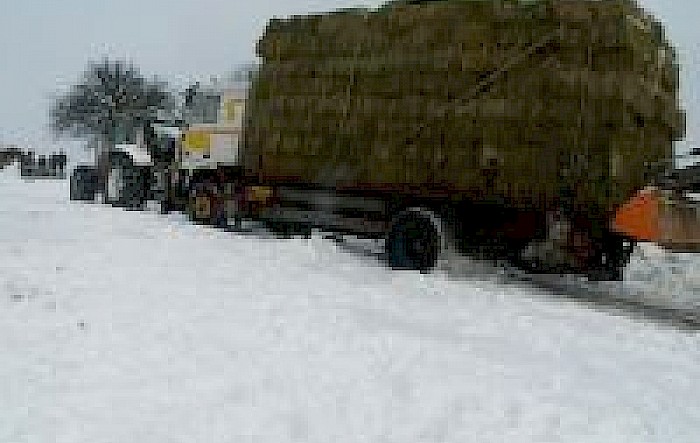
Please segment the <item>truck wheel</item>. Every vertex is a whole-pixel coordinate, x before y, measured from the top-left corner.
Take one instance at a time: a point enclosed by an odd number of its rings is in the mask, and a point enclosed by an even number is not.
[[[98,187],[97,180],[97,173],[95,168],[84,166],[77,166],[71,175],[70,184],[70,200],[79,201],[93,201]]]
[[[203,193],[195,191],[194,195],[191,196],[188,203],[190,216],[193,221],[199,223],[205,223],[209,220],[210,216],[210,201],[208,196]]]
[[[106,203],[114,206],[128,208],[140,208],[144,205],[146,198],[148,182],[145,172],[142,168],[136,167],[130,159],[123,155],[111,155],[109,161],[109,166],[105,183],[104,198]]]
[[[628,264],[635,247],[635,242],[622,236],[610,234],[605,239],[600,246],[598,251],[594,257],[593,262],[589,268],[588,276],[589,280],[598,281],[619,281],[623,280],[624,274],[624,269]]]
[[[431,271],[436,265],[440,253],[443,247],[443,238],[440,220],[430,212],[418,209],[404,211],[396,217],[388,234],[386,242],[386,250],[390,266],[394,269],[409,270],[417,270],[423,273]]]
[[[224,218],[226,221],[226,227],[235,231],[240,231],[242,227],[243,217],[243,212],[239,206],[239,202],[229,196],[228,195],[228,199],[224,203]]]

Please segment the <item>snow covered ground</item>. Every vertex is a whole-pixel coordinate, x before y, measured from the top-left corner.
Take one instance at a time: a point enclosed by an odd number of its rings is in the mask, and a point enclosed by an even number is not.
[[[700,428],[700,335],[559,299],[523,286],[500,284],[487,277],[453,278],[442,271],[429,275],[390,271],[370,256],[350,253],[321,238],[280,240],[229,233],[189,224],[177,215],[124,211],[100,205],[67,202],[67,181],[24,182],[13,167],[0,171],[0,442],[403,442],[698,442]],[[687,293],[698,290],[697,257],[668,257],[648,247],[632,264],[630,281],[671,282]]]

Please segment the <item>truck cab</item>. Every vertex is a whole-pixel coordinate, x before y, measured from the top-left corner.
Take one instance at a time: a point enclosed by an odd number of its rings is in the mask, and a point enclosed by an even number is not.
[[[212,171],[222,166],[237,166],[240,144],[242,139],[243,117],[245,109],[246,90],[241,88],[221,86],[216,84],[205,87],[198,86],[186,99],[185,110],[185,118],[188,124],[184,134],[178,158],[181,169],[193,174],[197,170],[208,170]]]
[[[213,80],[208,84],[204,85],[197,83],[187,90],[185,99],[184,118],[187,123],[176,151],[175,169],[171,175],[171,184],[180,190],[179,206],[185,208],[196,221],[211,221],[222,218],[224,201],[229,201],[234,193],[233,184],[241,173],[239,157],[243,140],[243,129],[247,87],[240,82]]]

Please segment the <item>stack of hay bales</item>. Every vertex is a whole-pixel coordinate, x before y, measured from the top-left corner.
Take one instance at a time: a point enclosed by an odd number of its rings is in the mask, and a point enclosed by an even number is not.
[[[678,70],[673,49],[666,42],[661,27],[630,0],[547,0],[523,2],[512,0],[445,0],[407,4],[399,2],[376,11],[351,11],[271,20],[257,47],[263,63],[251,93],[244,160],[249,170],[267,180],[294,180],[323,186],[440,189],[469,194],[472,198],[504,197],[516,206],[548,205],[554,202],[564,188],[574,189],[579,206],[594,205],[608,211],[645,183],[644,166],[671,156],[673,140],[683,135],[683,117],[678,104]]]

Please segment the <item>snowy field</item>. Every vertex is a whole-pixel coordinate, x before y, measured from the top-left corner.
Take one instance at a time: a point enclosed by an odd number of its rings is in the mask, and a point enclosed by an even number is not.
[[[23,182],[14,166],[0,172],[0,442],[115,442],[398,442],[700,442],[700,334],[561,299],[523,286],[501,284],[489,277],[454,278],[443,271],[429,275],[390,271],[371,256],[351,253],[322,238],[280,240],[230,233],[188,224],[178,215],[125,211],[101,205],[68,202],[68,181]],[[647,247],[631,263],[629,282],[689,298],[700,293],[697,257],[672,255]]]

